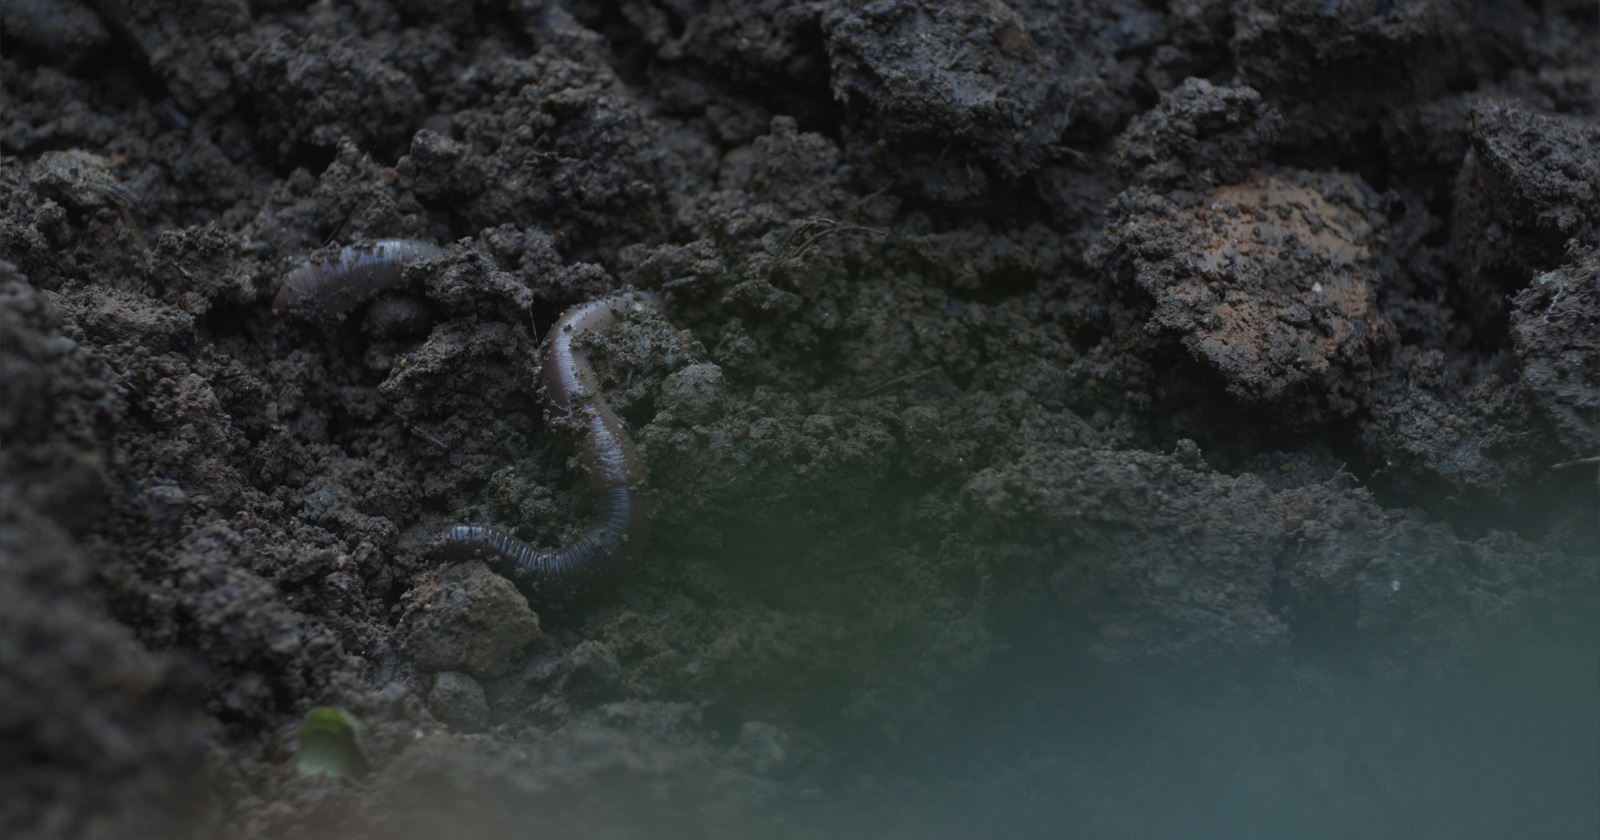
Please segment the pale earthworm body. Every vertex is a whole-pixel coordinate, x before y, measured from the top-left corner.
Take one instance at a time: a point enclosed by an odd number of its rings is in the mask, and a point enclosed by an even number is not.
[[[413,262],[442,255],[446,251],[434,244],[419,240],[388,239],[376,241],[369,246],[347,246],[331,259],[306,264],[286,274],[273,303],[274,312],[305,311],[332,314],[346,313],[374,294],[399,285],[405,266]]]
[[[645,470],[623,423],[601,397],[592,364],[576,342],[617,328],[621,313],[640,310],[661,311],[664,302],[658,293],[636,290],[581,304],[565,311],[550,329],[542,372],[546,402],[552,414],[569,416],[583,428],[579,454],[599,510],[583,532],[560,549],[544,550],[531,546],[507,530],[493,525],[460,525],[449,530],[439,553],[451,559],[482,559],[517,584],[530,600],[540,604],[558,604],[613,578],[643,551],[649,532],[649,506],[643,491]],[[308,264],[288,273],[274,301],[274,310],[334,314],[346,312],[378,292],[398,285],[407,263],[442,255],[443,249],[424,241],[395,239],[342,249],[334,259]]]
[[[584,430],[579,452],[598,506],[597,515],[582,533],[560,549],[546,550],[533,547],[506,530],[493,525],[459,525],[447,533],[442,553],[455,558],[480,558],[514,581],[531,600],[544,604],[560,603],[613,578],[643,551],[649,532],[649,504],[642,490],[646,472],[621,420],[600,397],[596,375],[585,353],[575,345],[580,338],[610,331],[618,326],[620,314],[633,309],[660,311],[663,300],[656,294],[637,290],[582,304],[566,311],[550,329],[542,374],[549,411],[573,418]]]

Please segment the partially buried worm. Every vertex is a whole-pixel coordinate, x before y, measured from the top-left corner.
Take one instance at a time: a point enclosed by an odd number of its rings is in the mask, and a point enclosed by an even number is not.
[[[369,246],[347,246],[331,259],[306,264],[288,273],[273,302],[274,311],[280,313],[297,310],[336,314],[349,311],[374,294],[400,284],[405,266],[409,263],[442,255],[445,250],[434,244],[418,240],[388,239],[378,241]]]
[[[572,417],[584,428],[579,457],[588,473],[591,491],[597,498],[598,514],[583,532],[562,548],[550,550],[537,549],[497,526],[459,525],[448,531],[442,553],[457,559],[480,557],[516,583],[531,600],[541,603],[558,603],[613,578],[643,551],[649,532],[649,508],[643,489],[645,470],[621,421],[600,396],[597,379],[587,355],[574,344],[580,337],[610,331],[618,325],[620,313],[633,309],[658,311],[664,306],[660,295],[639,290],[585,303],[566,311],[550,329],[542,375],[550,411]]]
[[[593,522],[576,538],[560,549],[542,551],[498,526],[457,525],[446,534],[440,553],[454,559],[482,558],[514,582],[532,600],[542,604],[561,602],[613,577],[642,552],[649,534],[649,507],[642,490],[646,472],[620,419],[600,397],[597,378],[586,354],[575,343],[581,338],[613,330],[619,323],[619,314],[632,309],[660,312],[664,302],[658,293],[636,290],[578,305],[564,312],[549,331],[542,377],[550,410],[574,418],[585,431],[579,450],[599,510]],[[347,246],[332,260],[305,265],[288,274],[274,301],[275,311],[304,310],[333,314],[348,311],[373,294],[398,284],[406,264],[443,254],[440,247],[418,240],[381,240],[370,246]]]

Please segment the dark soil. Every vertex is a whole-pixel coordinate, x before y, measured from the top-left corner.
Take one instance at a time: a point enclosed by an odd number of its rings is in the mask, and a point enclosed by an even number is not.
[[[1426,699],[1532,631],[1570,640],[1592,632],[1600,566],[1596,466],[1600,434],[1600,14],[1593,2],[1015,2],[379,0],[5,0],[0,68],[0,836],[18,837],[842,836],[1059,836],[1164,837],[1138,803],[1172,799],[1124,736],[1157,717],[1197,754],[1240,755],[1259,737],[1297,749],[1320,792],[1373,817],[1360,836],[1419,836],[1448,823],[1407,809],[1441,782],[1404,763],[1386,691]],[[544,413],[537,384],[538,338],[564,307],[629,285],[666,292],[666,317],[635,322],[591,349],[611,403],[630,425],[650,471],[654,542],[627,580],[566,611],[537,610],[481,564],[445,566],[434,553],[451,524],[496,522],[549,546],[580,530],[589,505],[570,430]],[[398,236],[448,244],[447,255],[407,269],[407,286],[344,318],[275,317],[269,304],[283,275],[316,249]],[[296,774],[294,735],[313,706],[342,706],[363,722],[372,772],[358,783]],[[1265,713],[1248,733],[1212,724],[1255,714],[1279,692],[1297,693],[1303,713]],[[1072,791],[1069,805],[1039,806],[1039,787]]]

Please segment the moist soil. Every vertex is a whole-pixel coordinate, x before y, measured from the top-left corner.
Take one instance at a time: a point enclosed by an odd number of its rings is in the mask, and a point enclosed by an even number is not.
[[[1452,836],[1459,794],[1577,807],[1571,826],[1593,826],[1592,754],[1521,800],[1490,781],[1451,782],[1436,709],[1464,674],[1592,675],[1600,537],[1600,408],[1600,18],[1593,2],[978,2],[390,0],[6,0],[0,48],[0,833],[8,837],[863,836],[1181,836],[1172,808],[1216,798],[1177,765],[1278,777],[1332,836]],[[535,605],[481,563],[446,564],[436,552],[451,525],[497,523],[548,547],[579,534],[592,507],[571,424],[542,408],[539,339],[563,308],[628,287],[662,291],[668,304],[586,347],[648,466],[653,542],[623,580],[561,610]],[[272,313],[277,284],[311,255],[386,238],[426,239],[446,253],[407,266],[402,285],[344,317]],[[345,779],[296,772],[296,732],[317,706],[342,707],[362,723],[364,761]],[[1578,644],[1576,656],[1518,654],[1527,637]],[[1526,748],[1590,743],[1557,726]],[[1567,767],[1506,746],[1510,767]],[[1568,720],[1527,698],[1490,706]]]

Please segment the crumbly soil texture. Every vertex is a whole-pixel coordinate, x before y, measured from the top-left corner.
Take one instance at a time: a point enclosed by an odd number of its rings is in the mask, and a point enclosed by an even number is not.
[[[1178,795],[1151,741],[1170,737],[1220,761],[1292,741],[1287,771],[1370,836],[1444,829],[1440,780],[1421,771],[1384,692],[1422,697],[1528,633],[1593,633],[1600,523],[1594,459],[1600,451],[1600,18],[1593,2],[985,0],[569,0],[5,0],[0,54],[0,834],[14,838],[776,836],[1167,836],[1147,808]],[[628,287],[661,291],[668,304],[585,346],[649,468],[652,543],[623,580],[559,610],[540,606],[481,563],[439,560],[440,537],[454,524],[496,523],[547,547],[579,534],[592,508],[571,422],[545,411],[537,378],[542,334],[565,307]],[[389,237],[429,240],[446,253],[407,265],[402,285],[344,316],[272,313],[277,284],[310,257]],[[361,723],[360,755],[343,778],[297,771],[297,734],[313,707],[341,707]],[[1261,726],[1206,726],[1222,708]]]

